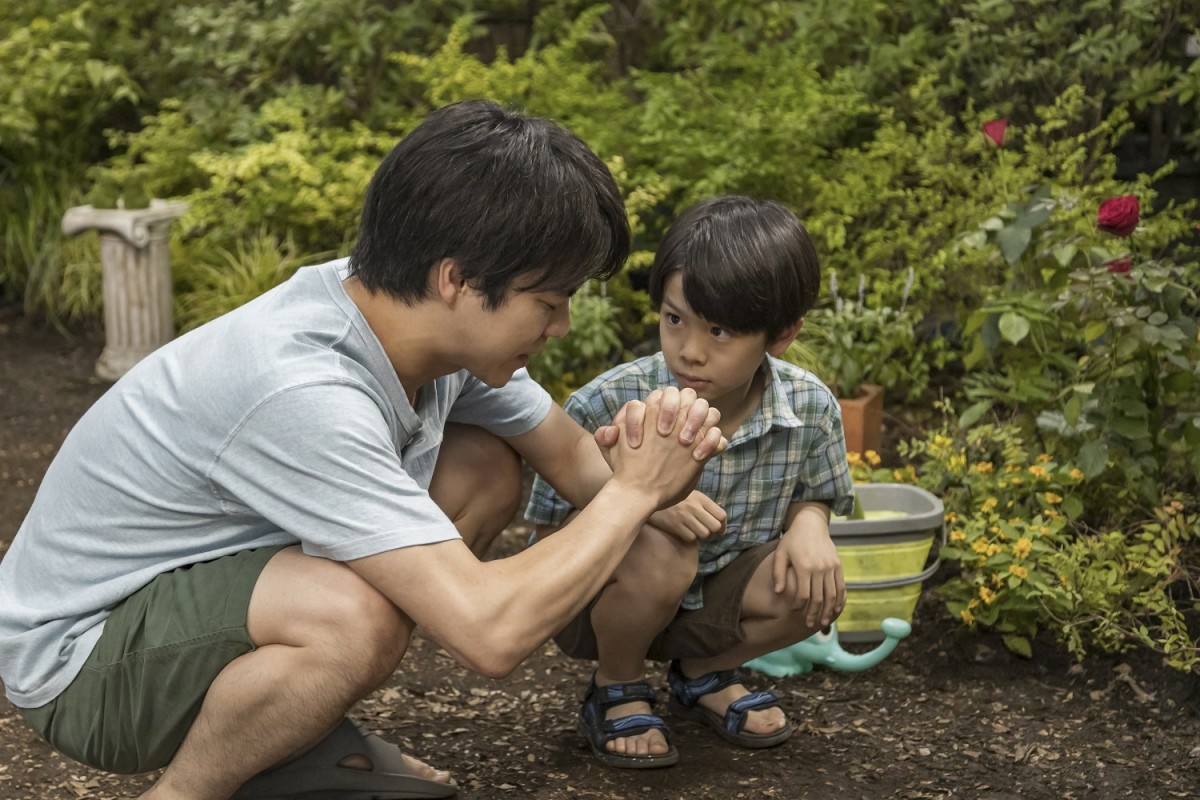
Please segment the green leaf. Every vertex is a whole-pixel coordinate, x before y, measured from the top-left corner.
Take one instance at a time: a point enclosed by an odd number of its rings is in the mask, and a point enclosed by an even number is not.
[[[1102,440],[1096,439],[1086,443],[1079,451],[1078,456],[1079,466],[1087,478],[1093,478],[1103,473],[1107,466],[1108,456],[1108,450],[1106,445]]]
[[[1025,251],[1030,243],[1032,235],[1031,229],[1019,224],[1015,224],[998,230],[996,236],[997,242],[1005,259],[1011,264],[1016,262]]]
[[[999,320],[999,329],[1003,337],[1012,344],[1017,344],[1029,334],[1030,324],[1025,317],[1015,312],[1010,311],[1002,314]]]
[[[1006,635],[1002,637],[1003,644],[1012,652],[1025,658],[1032,658],[1032,649],[1030,641],[1025,636],[1013,635]]]
[[[1061,505],[1062,513],[1072,520],[1077,520],[1082,516],[1083,510],[1083,505],[1079,498],[1074,496],[1066,497]]]
[[[1106,333],[1107,329],[1107,322],[1102,320],[1089,322],[1085,327],[1083,333],[1083,338],[1085,342],[1094,342]]]
[[[1072,244],[1068,244],[1054,249],[1053,254],[1058,263],[1063,267],[1067,267],[1078,252],[1078,247]]]
[[[985,413],[991,409],[993,402],[992,400],[984,400],[975,403],[967,409],[961,416],[958,423],[961,428],[968,428],[975,424]]]

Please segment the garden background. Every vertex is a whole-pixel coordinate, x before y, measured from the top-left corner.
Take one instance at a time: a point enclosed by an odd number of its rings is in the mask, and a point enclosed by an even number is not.
[[[586,287],[573,301],[571,335],[541,353],[530,370],[560,397],[609,365],[653,347],[654,317],[642,286],[653,249],[676,212],[697,199],[730,191],[777,199],[794,209],[813,235],[830,281],[790,355],[848,396],[864,381],[885,387],[889,433],[882,453],[852,458],[857,479],[913,482],[946,499],[951,539],[937,580],[935,617],[1033,660],[1135,651],[1183,674],[1200,675],[1200,506],[1200,352],[1197,259],[1200,181],[1200,10],[1183,0],[878,2],[862,0],[410,0],[232,0],[228,2],[9,0],[0,28],[0,286],[7,313],[88,339],[102,307],[95,235],[64,240],[59,226],[66,207],[142,206],[153,196],[190,202],[171,240],[177,324],[187,330],[269,289],[303,264],[349,252],[363,189],[379,159],[430,110],[453,100],[483,96],[555,118],[579,134],[611,167],[625,195],[636,251],[616,280]]]

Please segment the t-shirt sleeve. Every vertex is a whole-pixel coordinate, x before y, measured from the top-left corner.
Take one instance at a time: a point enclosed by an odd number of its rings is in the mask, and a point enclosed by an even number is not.
[[[454,526],[421,486],[407,473],[383,413],[368,393],[342,383],[319,383],[286,389],[269,397],[250,412],[222,446],[209,472],[209,482],[227,514],[264,518],[266,524],[296,536],[306,554],[342,561],[364,557],[393,549],[448,540],[460,536]]]
[[[536,525],[546,525],[561,526],[574,508],[571,503],[564,498],[540,475],[536,474],[525,514],[527,520]],[[594,395],[587,392],[589,387],[585,387],[570,395],[564,405],[564,411],[584,428],[592,432],[611,421],[612,415],[607,414],[604,404],[598,393]]]
[[[817,421],[817,429],[807,458],[803,461],[791,502],[822,502],[828,504],[834,514],[845,515],[852,512],[854,501],[853,484],[848,465],[845,440],[839,406],[830,398],[822,408]]]
[[[529,432],[544,420],[553,402],[548,392],[531,378],[526,369],[519,369],[504,387],[494,388],[471,376],[467,376],[458,396],[453,402],[448,415],[448,421],[479,426],[502,438],[517,436]]]

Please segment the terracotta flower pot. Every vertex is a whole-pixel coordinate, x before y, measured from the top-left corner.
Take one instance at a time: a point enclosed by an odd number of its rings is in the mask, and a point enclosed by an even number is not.
[[[880,451],[882,446],[883,387],[873,384],[863,384],[860,389],[860,394],[855,398],[837,398],[841,409],[847,449],[861,454],[868,450]]]

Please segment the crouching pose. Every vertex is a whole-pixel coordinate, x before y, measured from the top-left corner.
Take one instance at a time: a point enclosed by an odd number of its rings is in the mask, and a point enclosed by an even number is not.
[[[671,711],[704,724],[735,745],[754,749],[780,744],[793,730],[775,695],[747,690],[735,668],[750,659],[801,640],[833,621],[843,608],[846,593],[840,562],[828,529],[830,512],[848,513],[854,504],[838,404],[828,389],[813,375],[777,359],[793,339],[819,291],[819,270],[813,246],[798,218],[777,203],[725,196],[703,202],[686,211],[668,230],[650,271],[650,295],[660,314],[661,352],[610,370],[574,393],[565,410],[588,429],[605,430],[625,403],[671,386],[694,391],[720,413],[720,427],[730,447],[707,464],[697,490],[682,502],[652,516],[610,581],[555,639],[566,654],[598,661],[595,674],[581,707],[579,725],[597,758],[609,766],[635,768],[668,766],[679,760],[664,719],[652,713],[655,690],[644,678],[645,660],[666,661]],[[537,526],[540,541],[551,541],[574,526],[573,502],[539,478],[526,514]]]
[[[609,579],[650,515],[687,495],[707,458],[724,448],[715,411],[693,391],[670,387],[627,405],[611,425],[590,434],[564,414],[523,370],[532,354],[569,328],[568,296],[585,280],[617,271],[629,251],[628,225],[617,187],[601,161],[574,135],[548,121],[469,101],[434,112],[384,159],[367,191],[357,245],[349,259],[301,269],[285,284],[150,354],[96,402],[66,438],[0,568],[0,670],[7,696],[54,747],[85,764],[120,773],[166,769],[145,797],[217,800],[230,797],[418,798],[454,795],[453,780],[349,722],[344,713],[393,674],[417,625],[463,664],[488,676],[503,676],[582,609]],[[583,511],[551,541],[497,562],[478,557],[518,509],[521,456]]]

